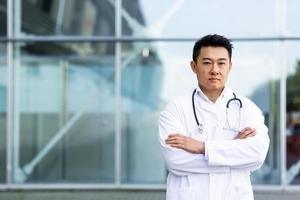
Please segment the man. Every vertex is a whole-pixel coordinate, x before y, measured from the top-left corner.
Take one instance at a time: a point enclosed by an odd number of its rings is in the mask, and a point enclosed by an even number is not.
[[[187,95],[176,98],[169,103],[161,114],[159,122],[159,138],[163,156],[169,172],[167,180],[167,200],[253,200],[253,192],[250,180],[250,172],[260,168],[263,163],[267,153],[269,145],[268,129],[264,124],[264,118],[260,110],[252,101],[245,97],[237,96],[232,90],[225,86],[228,75],[232,67],[232,45],[228,39],[219,35],[207,35],[196,42],[193,51],[193,59],[190,65],[198,80],[198,85],[194,91],[190,91]]]

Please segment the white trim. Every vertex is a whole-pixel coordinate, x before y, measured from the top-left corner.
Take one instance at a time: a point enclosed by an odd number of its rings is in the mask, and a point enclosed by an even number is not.
[[[115,107],[116,105],[115,114],[115,182],[118,188],[121,184],[121,172],[122,166],[121,168],[122,163],[121,158],[121,146],[122,144],[121,139],[122,141],[121,132],[121,99],[121,64],[122,60],[121,55],[121,43],[116,41],[115,46]],[[121,11],[122,1],[120,0],[116,0],[114,8],[115,8],[115,23],[116,37],[120,37],[121,35]]]
[[[90,183],[84,184],[66,184],[56,183],[50,184],[38,183],[34,184],[31,183],[27,184],[15,184],[10,186],[6,185],[0,185],[0,191],[11,190],[64,190],[68,189],[73,190],[71,189],[78,190],[165,190],[166,188],[165,184],[123,184],[119,185],[113,184],[98,184],[94,183],[88,184]],[[300,193],[300,186],[292,186],[290,185],[285,188],[279,185],[269,185],[271,186],[263,185],[253,185],[253,189],[255,193],[266,193],[273,192],[278,193],[282,192],[293,193]]]
[[[13,55],[13,43],[8,41],[7,46],[7,99],[7,118],[6,139],[6,182],[8,186],[12,183],[12,140],[12,136],[14,129],[13,123],[14,117],[13,119],[14,105],[13,107],[14,101],[13,102],[14,96],[14,92],[13,94],[14,88],[14,84]],[[8,0],[7,3],[7,34],[8,38],[12,38],[13,36],[13,0]]]
[[[286,70],[285,51],[286,47],[285,42],[281,42],[279,45],[280,58],[279,65],[282,69],[281,68],[280,87],[280,143],[280,152],[281,156],[280,160],[281,164],[281,183],[284,187],[286,185],[287,175],[286,176],[287,171],[286,166],[286,152],[287,154],[286,147]]]
[[[120,185],[112,184],[62,184],[58,183],[48,184],[37,183],[35,184],[16,184],[12,185],[9,187],[5,185],[0,185],[0,191],[11,189],[9,190],[46,190],[44,189],[51,190],[64,190],[68,189],[85,190],[97,190],[101,189],[106,190],[110,189],[115,190],[117,189],[122,190],[165,190],[165,186],[160,184],[161,185],[145,184],[124,184]]]
[[[72,42],[194,42],[200,38],[184,37],[177,38],[171,37],[142,37],[122,36],[118,37],[112,36],[75,36],[77,35],[67,36],[59,35],[53,36],[29,35],[24,35],[18,36],[12,38],[0,37],[0,41],[4,42],[8,41],[19,42]],[[279,35],[274,37],[246,37],[228,38],[234,42],[263,42],[292,41],[300,41],[300,36],[286,36],[284,37]]]
[[[281,173],[280,175],[281,183],[279,184],[285,188],[287,184],[287,182],[286,155],[287,151],[286,150],[286,67],[287,69],[286,62],[286,42],[284,41],[279,41],[277,53],[278,53],[278,57],[279,61],[278,67],[279,67],[281,72],[280,81],[280,136],[280,169]],[[286,7],[286,3],[285,0],[277,0],[277,17],[278,25],[277,29],[278,33],[281,37],[284,37],[286,33],[285,28]]]

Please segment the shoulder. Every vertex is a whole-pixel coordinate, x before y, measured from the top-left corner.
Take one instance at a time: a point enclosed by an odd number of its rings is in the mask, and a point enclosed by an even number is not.
[[[261,114],[262,112],[261,110],[252,100],[247,97],[243,96],[236,96],[241,100],[242,104],[242,108],[246,111],[249,112],[253,112]]]
[[[264,124],[265,122],[265,118],[264,114],[258,106],[250,99],[246,97],[242,96],[238,97],[242,102],[242,106],[241,111],[242,115],[241,115],[244,126],[245,127],[249,126],[250,127],[258,127],[263,126],[264,128],[262,129],[267,130],[267,128]]]
[[[236,94],[236,97],[241,100],[242,106],[242,110],[248,112],[255,113],[259,114],[262,113],[261,109],[250,99],[248,97],[240,95],[239,94],[234,92],[231,88],[227,87],[226,88],[227,92],[233,94],[231,93]]]
[[[182,95],[178,96],[177,96],[171,100],[167,103],[164,109],[164,111],[175,111],[173,110],[179,111],[187,107],[187,105],[191,105],[192,103],[192,97],[193,91],[191,90]]]

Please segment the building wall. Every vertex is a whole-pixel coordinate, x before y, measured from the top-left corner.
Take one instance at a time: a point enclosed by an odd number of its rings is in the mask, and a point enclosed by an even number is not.
[[[16,188],[55,188],[58,183],[64,188],[71,189],[78,186],[116,189],[120,186],[128,186],[138,189],[164,188],[167,173],[160,151],[157,136],[157,125],[159,114],[169,100],[196,87],[196,79],[189,66],[194,41],[205,34],[216,33],[229,37],[234,44],[233,67],[227,85],[241,95],[245,95],[254,101],[263,111],[271,140],[269,153],[265,162],[261,169],[251,175],[253,185],[288,189],[292,186],[299,189],[300,177],[299,126],[300,122],[299,89],[300,60],[299,17],[297,9],[300,5],[297,1],[278,0],[248,1],[221,1],[205,2],[180,0],[176,1],[116,0],[62,0],[0,0],[0,23],[0,28],[0,187],[7,191],[12,184]],[[1,195],[16,195],[8,192]]]
[[[2,192],[0,194],[0,199],[26,200],[34,199],[39,200],[61,199],[68,200],[79,200],[83,199],[96,200],[104,200],[108,199],[113,200],[165,200],[165,191],[143,191],[139,190],[135,191],[128,191],[124,190],[118,191],[115,190],[111,191],[80,191],[14,191],[8,192],[10,191]],[[299,192],[295,192],[265,191],[255,192],[254,196],[255,200],[295,200],[299,199]]]

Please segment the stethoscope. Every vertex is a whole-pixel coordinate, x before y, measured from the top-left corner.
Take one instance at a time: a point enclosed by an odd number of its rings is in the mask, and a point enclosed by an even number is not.
[[[233,98],[232,98],[227,101],[226,108],[226,120],[228,127],[229,128],[224,128],[223,126],[223,129],[231,130],[232,131],[239,132],[236,127],[240,125],[241,116],[242,102],[239,98],[237,98],[235,93],[233,93]],[[239,105],[238,119],[239,119],[232,127],[230,123],[229,122],[228,118],[229,112],[229,108],[231,103],[235,101],[237,101]],[[203,130],[203,126],[202,122],[201,125],[198,120],[198,119],[196,112],[195,105],[194,97],[195,99],[195,94],[197,90],[196,88],[193,92],[192,99],[193,112],[194,114],[195,120],[199,129],[202,134]]]

